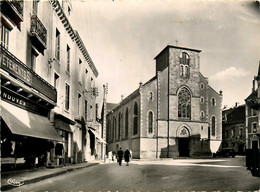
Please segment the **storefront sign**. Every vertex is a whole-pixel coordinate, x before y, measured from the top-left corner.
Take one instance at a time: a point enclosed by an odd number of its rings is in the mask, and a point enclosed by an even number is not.
[[[44,114],[48,112],[47,109],[44,108],[38,105],[37,105],[23,97],[15,93],[10,90],[9,90],[4,87],[2,87],[1,92],[1,98],[15,104],[20,106],[25,109],[27,109],[40,113]]]
[[[15,76],[24,81],[30,85],[32,84],[32,74],[23,66],[18,64],[18,62],[14,62],[10,59],[4,55],[2,55],[2,67],[7,71],[12,74],[15,74]]]
[[[47,82],[20,61],[13,55],[6,50],[2,48],[0,53],[1,57],[1,68],[8,72],[11,75],[21,80],[27,84],[43,94],[53,101],[57,103],[57,92],[55,88],[53,87]]]

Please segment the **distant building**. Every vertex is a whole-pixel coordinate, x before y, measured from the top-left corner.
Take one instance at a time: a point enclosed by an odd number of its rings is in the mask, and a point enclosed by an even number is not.
[[[200,50],[174,46],[169,45],[164,49],[155,57],[156,63],[156,75],[144,84],[140,83],[139,88],[116,105],[106,105],[111,107],[106,119],[108,150],[116,152],[121,146],[124,149],[129,148],[132,152],[133,158],[154,158],[208,155],[216,151],[219,147],[222,140],[222,125],[221,118],[222,92],[218,93],[208,84],[208,79],[203,76],[200,72]]]
[[[246,159],[247,168],[251,171],[253,176],[255,176],[260,177],[260,117],[260,67],[260,63],[259,61],[258,75],[254,77],[253,82],[252,91],[250,95],[245,99],[246,105],[246,146],[247,150]]]
[[[246,133],[246,129],[245,122],[246,124],[245,117],[246,119],[245,112],[245,105],[243,105],[237,106],[237,103],[236,106],[231,108],[230,109],[226,109],[222,111],[222,148],[230,148],[234,149],[237,154],[244,155],[245,153]]]
[[[1,131],[2,155],[2,163],[12,164],[16,165],[25,163],[28,167],[35,166],[52,166],[89,161],[94,155],[95,145],[89,145],[95,141],[91,135],[95,135],[96,112],[95,108],[97,92],[95,85],[95,80],[98,76],[98,72],[78,32],[73,29],[70,19],[72,12],[72,5],[70,0],[62,1],[51,0],[47,1],[32,0],[28,1],[0,0],[1,10],[1,121]]]
[[[259,118],[260,112],[260,62],[259,64],[258,75],[254,77],[253,83],[252,92],[245,100],[246,104],[246,117],[247,137],[247,143],[246,141],[247,148],[252,149],[253,146],[257,148],[259,148],[260,142],[260,122]]]

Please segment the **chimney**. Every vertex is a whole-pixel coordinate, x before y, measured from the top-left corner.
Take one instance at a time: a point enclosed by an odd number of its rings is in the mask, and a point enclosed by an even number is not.
[[[121,95],[121,103],[123,101],[124,97],[125,96]]]
[[[139,86],[139,88],[144,84],[140,81]]]

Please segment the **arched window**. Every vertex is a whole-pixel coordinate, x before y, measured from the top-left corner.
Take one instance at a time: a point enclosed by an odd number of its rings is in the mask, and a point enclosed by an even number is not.
[[[189,70],[190,72],[189,67],[190,59],[188,54],[184,52],[182,52],[179,58],[180,62],[180,76],[186,78],[190,77],[189,76]]]
[[[117,137],[120,141],[121,127],[121,113],[119,113],[118,120],[118,132],[116,133],[118,133]]]
[[[111,136],[110,133],[111,135],[110,125],[110,121],[108,118],[107,124],[107,128],[106,137],[107,141],[110,141],[111,140]]]
[[[134,125],[133,130],[133,134],[136,135],[138,131],[138,107],[137,102],[135,102],[134,107],[134,120],[133,127]]]
[[[215,136],[215,129],[216,123],[215,122],[215,118],[216,117],[212,116],[211,124],[212,128],[212,136]]]
[[[116,138],[116,131],[117,125],[116,127],[117,124],[116,119],[114,116],[113,125],[113,131],[112,140],[113,142]]]
[[[185,88],[182,88],[178,94],[178,117],[181,118],[189,118],[190,120],[191,114],[191,97],[190,93],[188,89],[184,87]]]
[[[128,137],[128,123],[129,125],[128,121],[129,123],[128,116],[128,108],[126,108],[125,117],[125,137]]]
[[[153,113],[150,111],[148,114],[148,131],[149,133],[153,133]]]

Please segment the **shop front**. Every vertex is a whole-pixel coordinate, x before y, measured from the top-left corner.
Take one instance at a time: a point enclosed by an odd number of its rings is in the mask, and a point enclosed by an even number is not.
[[[2,160],[1,165],[2,167],[2,171],[7,171],[15,169],[26,168],[30,168],[37,167],[46,166],[50,160],[47,154],[53,149],[57,146],[57,142],[63,142],[62,138],[60,137],[55,129],[49,121],[47,117],[28,111],[12,104],[6,101],[1,100],[1,144]]]

